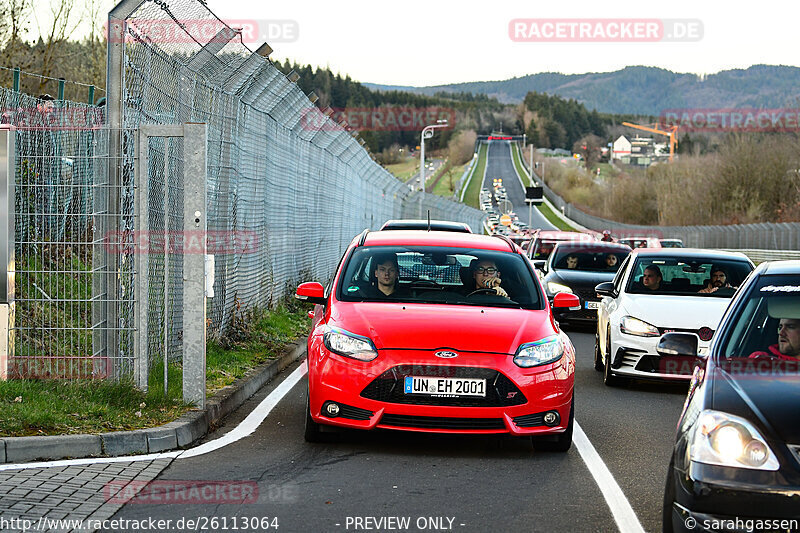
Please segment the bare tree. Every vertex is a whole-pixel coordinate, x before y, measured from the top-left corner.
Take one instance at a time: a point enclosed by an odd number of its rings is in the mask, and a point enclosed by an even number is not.
[[[62,58],[60,49],[62,44],[76,31],[87,14],[83,9],[76,9],[75,0],[50,0],[49,8],[52,19],[47,27],[42,27],[34,11],[34,15],[40,35],[41,49],[39,53],[41,54],[40,75],[47,77],[53,77],[53,71],[55,67]],[[46,80],[40,78],[38,92],[43,91]]]

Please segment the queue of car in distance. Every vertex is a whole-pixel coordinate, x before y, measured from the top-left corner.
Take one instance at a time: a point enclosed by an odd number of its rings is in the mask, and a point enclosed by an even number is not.
[[[627,245],[608,242],[560,241],[556,245],[549,257],[541,267],[543,274],[542,280],[547,296],[550,301],[560,292],[572,293],[579,297],[581,306],[579,310],[561,313],[559,323],[595,323],[600,300],[595,289],[598,284],[612,280],[631,250]]]
[[[364,232],[350,243],[327,289],[315,281],[298,286],[297,298],[316,304],[308,344],[308,402],[305,412],[305,439],[312,442],[327,439],[329,427],[371,430],[376,428],[441,433],[503,433],[530,438],[537,449],[565,451],[571,446],[574,411],[573,391],[576,354],[568,336],[559,328],[552,310],[574,308],[579,304],[576,295],[558,294],[551,307],[531,264],[508,238],[451,232],[409,230]],[[496,278],[502,292],[490,283]]]
[[[695,360],[683,357],[671,358],[661,357],[656,351],[657,339],[664,333],[677,331],[695,334],[700,338],[699,353],[706,352],[722,315],[737,287],[742,283],[754,268],[753,263],[742,253],[683,248],[679,249],[634,249],[625,261],[612,281],[599,284],[594,290],[602,297],[597,313],[597,326],[594,360],[596,370],[604,372],[604,380],[607,385],[622,385],[629,379],[689,380]]]
[[[800,425],[800,385],[800,260],[762,263],[743,283],[721,319],[708,353],[703,354],[698,350],[699,340],[694,333],[667,333],[658,341],[657,350],[663,358],[682,358],[697,361],[679,422],[665,486],[662,524],[664,533],[707,531],[797,531],[800,518]],[[739,524],[732,528],[714,528],[708,524]]]

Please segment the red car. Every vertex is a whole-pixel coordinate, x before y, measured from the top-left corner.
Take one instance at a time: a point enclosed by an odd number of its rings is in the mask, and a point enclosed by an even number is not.
[[[573,396],[575,355],[570,339],[559,329],[543,289],[528,260],[508,238],[450,232],[400,231],[364,232],[350,243],[328,288],[316,282],[302,283],[295,297],[316,304],[308,346],[308,400],[304,438],[312,442],[323,440],[325,425],[366,430],[377,428],[420,432],[481,434],[504,433],[532,438],[535,447],[566,452],[572,441],[574,410]],[[580,306],[576,295],[557,294],[552,307],[566,309]]]

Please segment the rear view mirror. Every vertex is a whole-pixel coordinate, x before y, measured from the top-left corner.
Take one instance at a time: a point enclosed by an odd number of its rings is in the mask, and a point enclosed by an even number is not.
[[[613,282],[604,282],[596,285],[595,290],[596,294],[602,297],[603,296],[616,297],[617,295],[614,286]]]
[[[699,338],[696,334],[688,333],[671,332],[661,336],[656,347],[657,353],[662,356],[685,356],[698,357],[698,348]]]
[[[307,282],[298,286],[295,296],[297,299],[316,304],[325,305],[327,300],[324,295],[324,288],[319,282]]]
[[[580,310],[581,306],[579,298],[574,294],[563,292],[555,294],[553,302],[553,308],[564,310]]]

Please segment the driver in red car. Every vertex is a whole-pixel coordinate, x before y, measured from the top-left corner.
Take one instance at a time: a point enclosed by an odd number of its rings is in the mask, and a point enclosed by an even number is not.
[[[493,289],[498,296],[508,298],[508,294],[501,286],[500,272],[493,260],[473,260],[471,267],[473,278],[475,282],[475,287],[467,287],[468,294],[483,289]]]
[[[756,351],[748,357],[754,359],[765,358],[777,358],[782,360],[795,361],[800,361],[800,320],[796,319],[781,319],[778,328],[778,344],[770,345],[766,351]]]

